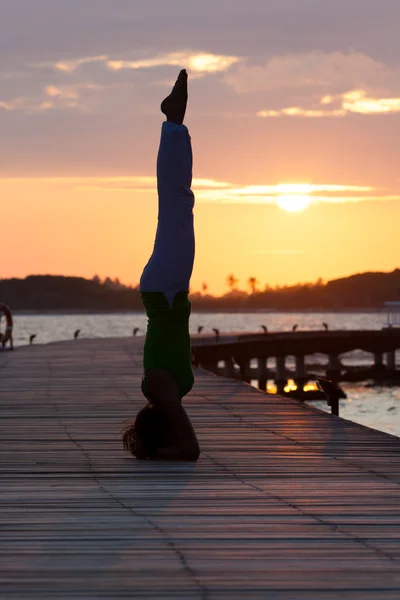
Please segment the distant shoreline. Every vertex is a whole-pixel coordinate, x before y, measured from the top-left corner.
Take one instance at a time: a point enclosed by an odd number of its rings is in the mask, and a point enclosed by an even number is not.
[[[197,314],[209,314],[213,315],[220,314],[380,314],[387,314],[387,310],[383,308],[331,309],[320,309],[293,309],[281,310],[265,309],[249,310],[237,309],[211,310],[201,310],[197,309],[192,311],[192,315]],[[53,310],[14,310],[12,315],[31,316],[40,316],[85,315],[132,314],[145,316],[145,310],[133,310],[121,309],[117,310],[85,309],[55,309]]]
[[[223,296],[213,296],[196,292],[190,292],[193,314],[258,314],[262,315],[275,314],[375,314],[386,312],[384,303],[400,301],[400,268],[390,273],[363,273],[325,283],[321,280],[311,283],[265,289],[261,291],[254,289],[249,293],[233,289]],[[117,280],[113,281],[108,278],[102,282],[96,277],[91,280],[78,277],[35,275],[23,279],[0,279],[0,301],[6,304],[17,314],[75,315],[80,314],[145,314],[139,289],[125,287]]]

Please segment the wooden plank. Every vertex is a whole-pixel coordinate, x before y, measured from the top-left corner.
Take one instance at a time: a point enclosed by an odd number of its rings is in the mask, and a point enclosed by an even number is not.
[[[142,340],[123,339],[79,340],[0,353],[0,449],[1,479],[0,596],[6,598],[218,598],[255,598],[289,600],[396,599],[400,598],[400,439],[332,416],[291,400],[269,397],[248,385],[196,370],[196,386],[185,402],[199,436],[203,454],[197,464],[137,461],[123,454],[119,435],[124,423],[144,404],[140,392]]]

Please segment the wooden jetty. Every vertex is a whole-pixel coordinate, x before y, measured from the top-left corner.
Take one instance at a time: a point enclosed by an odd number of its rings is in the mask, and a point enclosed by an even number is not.
[[[1,476],[0,597],[6,599],[97,599],[140,598],[304,600],[398,600],[400,596],[400,439],[332,416],[295,401],[267,395],[242,382],[219,377],[197,369],[195,390],[184,400],[199,436],[202,452],[198,464],[138,461],[123,454],[120,437],[123,422],[144,404],[139,391],[141,374],[140,338],[82,340],[22,348],[0,354],[0,452]]]
[[[199,336],[193,340],[193,363],[217,374],[223,374],[234,379],[238,376],[247,383],[257,379],[260,389],[265,391],[268,379],[274,379],[281,394],[291,376],[299,386],[303,386],[313,375],[308,372],[305,362],[306,357],[315,354],[325,354],[328,358],[325,374],[334,381],[340,381],[344,370],[340,359],[343,354],[356,350],[361,350],[371,353],[373,357],[372,367],[358,371],[362,380],[369,377],[379,379],[399,379],[400,374],[396,369],[396,350],[400,348],[400,328],[388,327],[381,330],[356,330],[275,332],[260,334],[237,334],[219,335],[214,337],[207,335]],[[295,371],[291,373],[287,368],[286,360],[289,355],[295,357]],[[275,358],[275,371],[268,368],[269,358]],[[258,368],[252,368],[250,362],[257,359]],[[224,363],[223,367],[218,366],[220,362]]]

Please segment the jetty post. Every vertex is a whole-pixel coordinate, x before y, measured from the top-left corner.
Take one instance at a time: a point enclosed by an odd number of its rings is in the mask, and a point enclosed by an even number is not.
[[[386,355],[386,365],[388,370],[391,371],[395,371],[396,369],[396,353],[394,349],[393,351],[387,352]]]
[[[302,391],[309,378],[308,377],[305,366],[305,359],[304,355],[297,355],[295,358],[296,367],[295,370],[295,382],[299,390]]]
[[[336,382],[340,380],[341,373],[342,369],[342,365],[339,356],[336,354],[329,354],[329,361],[327,367],[326,374],[329,379]]]
[[[267,385],[268,362],[268,357],[264,356],[257,357],[257,362],[258,366],[257,370],[258,388],[263,391],[266,391]]]
[[[277,355],[276,358],[276,368],[275,381],[277,388],[278,395],[284,392],[284,390],[288,383],[286,365],[286,355]]]
[[[235,357],[235,362],[239,365],[240,375],[241,379],[246,383],[251,383],[252,376],[251,378],[251,376],[250,359],[245,359],[241,357]]]
[[[230,356],[224,359],[224,373],[225,377],[231,378],[233,379],[237,378],[236,375],[235,364],[234,360],[232,356]]]
[[[379,352],[375,352],[374,355],[374,366],[376,370],[383,370],[384,366],[383,355],[383,353]]]

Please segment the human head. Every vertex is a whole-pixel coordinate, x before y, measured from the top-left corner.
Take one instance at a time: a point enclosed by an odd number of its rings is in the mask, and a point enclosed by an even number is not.
[[[126,451],[132,454],[138,458],[155,458],[158,448],[163,445],[165,434],[165,420],[157,409],[149,404],[140,410],[136,417],[134,424],[128,427],[123,434],[123,445]]]

